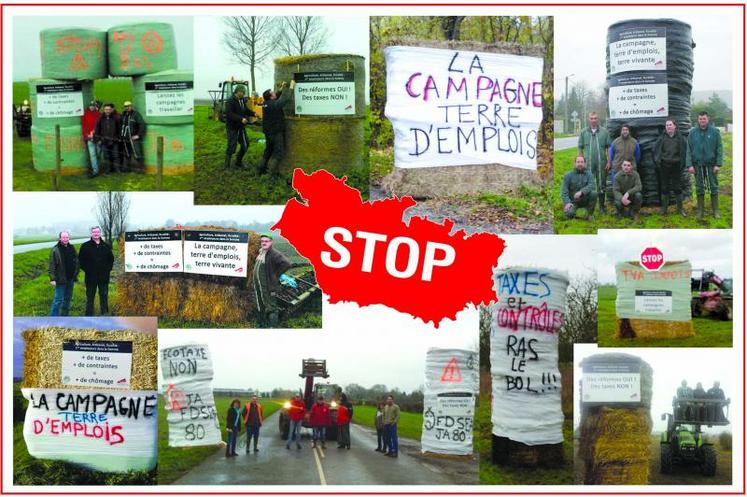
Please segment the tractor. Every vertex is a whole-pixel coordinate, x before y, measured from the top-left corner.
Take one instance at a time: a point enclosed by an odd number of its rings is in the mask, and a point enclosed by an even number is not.
[[[302,426],[306,428],[311,428],[310,420],[311,408],[318,397],[323,396],[326,402],[329,402],[331,422],[326,431],[326,440],[337,440],[337,428],[336,424],[337,404],[342,389],[339,385],[327,383],[314,383],[315,378],[329,378],[325,360],[309,359],[302,359],[302,370],[299,376],[305,379],[305,383],[303,395],[304,407],[304,414]],[[279,429],[282,440],[288,440],[290,428],[290,418],[288,412],[290,405],[290,401],[286,401],[280,412],[279,421]]]
[[[733,296],[733,280],[730,278],[721,278],[712,271],[708,271],[701,269],[692,270],[691,285],[691,289],[693,293],[691,304],[692,317],[714,316],[726,321],[732,320]]]
[[[669,474],[673,472],[674,466],[695,465],[700,467],[700,471],[703,476],[711,477],[715,475],[717,464],[717,449],[705,439],[701,426],[725,426],[729,424],[728,415],[723,414],[723,407],[729,405],[730,400],[700,399],[685,399],[674,397],[673,402],[673,414],[668,413],[662,414],[661,419],[667,421],[667,430],[661,434],[660,449],[660,473]]]
[[[12,105],[14,126],[18,137],[26,138],[30,136],[32,121],[32,112],[28,100],[24,100],[22,105],[16,106],[17,105]]]
[[[225,104],[232,96],[237,85],[244,85],[248,89],[250,86],[248,81],[236,80],[232,79],[218,83],[218,90],[208,90],[212,100],[212,109],[208,118],[225,122]],[[262,108],[263,101],[261,96],[255,96],[248,94],[245,96],[247,105],[255,112],[256,116],[249,124],[261,124]]]

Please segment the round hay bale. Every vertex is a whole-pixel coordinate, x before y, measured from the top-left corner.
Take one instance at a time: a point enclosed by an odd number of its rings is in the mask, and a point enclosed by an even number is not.
[[[194,167],[194,126],[191,124],[171,125],[149,124],[146,128],[143,147],[144,160],[146,171],[152,173],[156,172],[158,156],[157,157],[158,137],[164,136],[163,161],[163,172],[167,175],[184,173],[192,171]]]
[[[133,102],[135,107],[142,115],[147,124],[189,124],[194,122],[194,102],[193,89],[194,75],[192,71],[177,71],[173,70],[150,74],[133,78]]]
[[[549,468],[558,467],[563,464],[564,460],[563,444],[547,444],[531,446],[503,437],[492,435],[492,443],[491,456],[493,463],[507,466],[540,468]]]
[[[88,167],[88,159],[87,150],[82,135],[82,128],[80,123],[76,125],[60,127],[61,155],[61,167],[64,173],[76,173]],[[31,139],[32,157],[34,169],[38,171],[55,171],[56,157],[55,130],[37,126],[33,124],[31,130]]]
[[[290,117],[286,119],[286,150],[285,157],[280,167],[283,172],[289,172],[296,168],[300,168],[309,173],[323,168],[335,175],[339,175],[356,168],[363,167],[365,142],[364,137],[365,118],[340,116],[327,118],[301,117]]]
[[[621,338],[667,339],[674,338],[685,338],[695,336],[694,328],[692,321],[667,321],[655,320],[618,318],[616,321],[616,337]]]
[[[45,78],[35,78],[28,81],[33,125],[41,129],[54,129],[54,125],[66,126],[81,125],[81,120],[86,107],[93,98],[93,82],[89,81],[76,82]]]
[[[42,74],[43,78],[57,78],[61,79],[90,80],[106,78],[107,74],[107,53],[106,49],[107,35],[105,31],[95,29],[70,27],[72,28],[51,28],[40,31],[41,60]]]
[[[108,41],[109,74],[116,76],[134,76],[177,69],[177,49],[173,26],[171,24],[152,22],[121,25],[110,28],[107,33]]]

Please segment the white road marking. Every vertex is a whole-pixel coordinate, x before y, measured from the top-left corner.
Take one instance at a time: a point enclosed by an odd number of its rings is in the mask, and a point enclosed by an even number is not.
[[[316,446],[312,451],[314,455],[317,468],[320,480],[320,485],[326,485],[326,481],[321,462],[318,452],[322,451]],[[322,452],[322,457],[324,457],[323,454]]]

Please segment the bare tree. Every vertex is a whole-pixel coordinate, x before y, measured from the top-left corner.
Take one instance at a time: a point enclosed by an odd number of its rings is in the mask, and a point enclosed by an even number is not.
[[[130,204],[130,200],[126,192],[99,192],[97,195],[97,204],[95,208],[96,216],[103,233],[105,240],[110,243],[114,243],[126,230]]]
[[[597,339],[597,283],[595,278],[584,278],[573,283],[569,288],[567,294],[567,309],[559,337],[561,353],[561,362],[572,361],[573,343],[596,343]]]
[[[461,24],[465,17],[466,16],[446,16],[440,18],[440,24],[441,30],[446,40],[458,40],[459,38]]]
[[[255,72],[267,58],[271,56],[277,47],[279,22],[281,18],[275,17],[262,17],[253,16],[249,17],[227,17],[222,20],[228,29],[224,32],[222,43],[231,55],[241,63],[249,66],[252,90],[256,90],[256,83]]]
[[[282,24],[279,31],[278,43],[281,51],[287,55],[302,55],[321,51],[326,45],[328,34],[323,18],[318,16],[289,16],[281,18]]]

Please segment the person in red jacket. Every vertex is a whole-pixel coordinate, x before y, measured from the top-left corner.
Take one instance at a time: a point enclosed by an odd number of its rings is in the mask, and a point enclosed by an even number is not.
[[[299,395],[295,395],[290,402],[290,406],[288,409],[288,413],[290,420],[290,425],[287,445],[286,448],[290,449],[291,442],[296,441],[297,449],[301,449],[300,440],[300,430],[301,428],[305,410],[305,406],[303,401]]]
[[[331,417],[329,407],[324,401],[323,396],[319,396],[316,403],[312,406],[310,420],[313,431],[312,448],[316,447],[317,440],[321,441],[321,445],[324,450],[325,446],[326,434],[326,429],[331,423]]]
[[[345,448],[350,449],[350,411],[342,402],[337,409],[336,423],[338,427],[338,448]]]
[[[263,422],[262,405],[257,401],[257,397],[253,396],[250,402],[247,402],[242,412],[242,416],[246,427],[247,436],[246,447],[246,452],[249,453],[251,440],[254,439],[254,452],[258,452],[258,440],[260,428]]]
[[[83,138],[87,148],[91,169],[89,174],[91,178],[95,177],[99,174],[98,159],[98,146],[94,139],[94,135],[96,123],[101,115],[98,109],[98,103],[95,101],[91,101],[88,108],[84,112],[82,119],[82,128]]]

